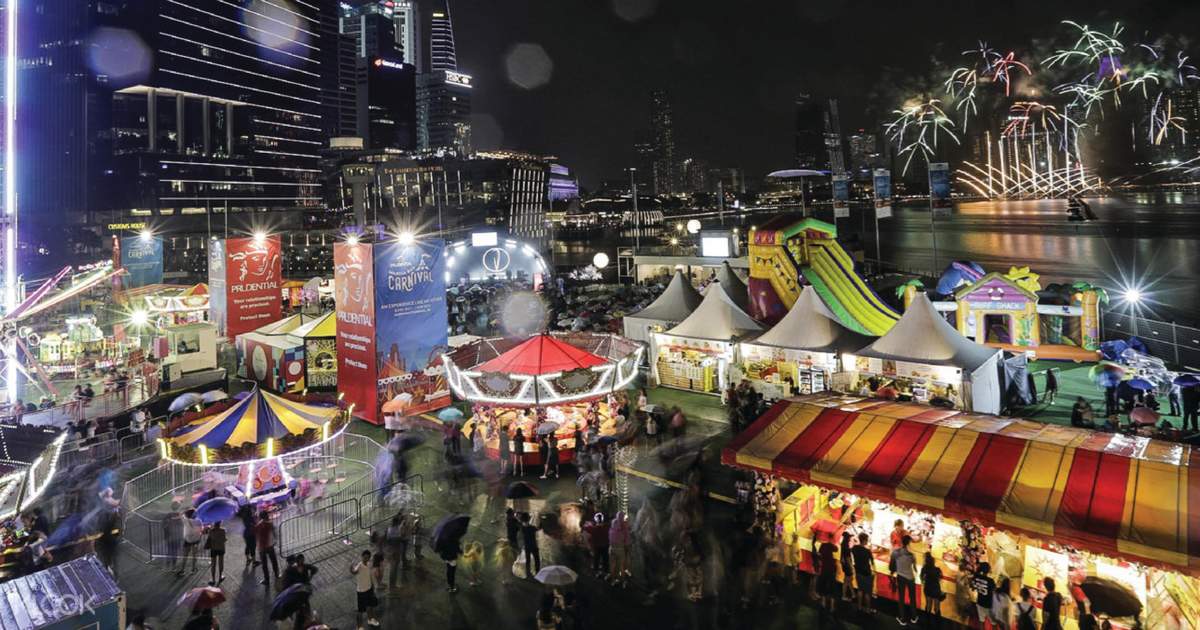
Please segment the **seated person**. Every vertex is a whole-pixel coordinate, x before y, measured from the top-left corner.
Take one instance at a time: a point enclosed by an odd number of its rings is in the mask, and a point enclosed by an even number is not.
[[[1087,428],[1095,428],[1095,424],[1093,420],[1093,411],[1089,402],[1080,395],[1075,402],[1072,408],[1071,417],[1071,425],[1076,427]]]

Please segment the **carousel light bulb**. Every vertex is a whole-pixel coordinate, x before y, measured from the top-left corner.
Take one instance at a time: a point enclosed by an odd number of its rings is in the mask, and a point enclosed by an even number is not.
[[[209,459],[208,448],[204,444],[200,444],[200,448],[201,464],[205,466],[209,465]]]
[[[322,425],[322,441],[328,441],[329,437],[330,423],[331,422],[327,421]]]
[[[268,438],[267,443],[267,457],[270,458],[274,456],[274,438]]]
[[[159,437],[158,442],[160,447],[160,451],[161,457],[165,460],[169,458],[169,447],[167,441]]]

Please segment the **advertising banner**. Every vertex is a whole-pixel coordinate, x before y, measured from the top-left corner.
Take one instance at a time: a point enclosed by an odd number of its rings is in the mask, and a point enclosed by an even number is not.
[[[225,265],[226,305],[225,335],[231,337],[254,330],[269,323],[277,321],[282,318],[282,297],[280,288],[282,280],[281,259],[281,239],[277,236],[260,239],[251,238],[227,239],[225,243]]]
[[[892,185],[890,171],[887,169],[875,169],[873,172],[874,200],[876,218],[887,218],[892,216]]]
[[[216,325],[218,336],[226,336],[226,276],[225,241],[218,240],[209,242],[208,276],[209,300],[209,321]]]
[[[380,422],[376,394],[375,319],[373,246],[365,243],[336,243],[334,249],[334,276],[337,326],[336,331],[337,388],[346,403],[354,405],[354,415],[372,422]]]
[[[120,243],[120,265],[128,272],[125,281],[126,288],[134,288],[161,283],[163,278],[163,241],[161,237],[144,238],[140,236],[122,237]]]
[[[833,204],[834,214],[835,219],[849,217],[849,201],[850,197],[849,182],[849,176],[844,175],[832,175]]]
[[[450,393],[440,356],[447,348],[446,265],[443,240],[429,239],[406,245],[391,243],[375,245],[375,266],[376,357],[379,405],[387,404],[389,412],[410,416],[441,408],[450,403]]]
[[[935,216],[948,216],[952,205],[951,196],[950,167],[948,163],[930,163],[928,167],[931,204]]]

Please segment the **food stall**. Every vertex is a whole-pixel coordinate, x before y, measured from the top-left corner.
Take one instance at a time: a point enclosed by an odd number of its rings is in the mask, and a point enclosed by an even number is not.
[[[735,352],[738,341],[761,331],[762,327],[734,302],[718,283],[711,283],[700,305],[683,322],[664,332],[652,334],[655,355],[651,363],[651,371],[656,382],[663,386],[707,393],[720,393],[727,385],[729,368],[735,359]]]
[[[661,295],[644,309],[624,316],[623,323],[624,336],[632,340],[652,344],[654,333],[660,333],[678,324],[688,317],[699,305],[703,299],[701,295],[691,284],[681,270],[676,270],[672,279]],[[648,356],[656,356],[652,346]]]
[[[773,327],[758,338],[741,343],[738,349],[739,360],[733,381],[745,380],[768,400],[775,400],[798,394],[816,393],[829,389],[832,376],[839,371],[840,353],[858,349],[870,342],[871,338],[856,333],[840,325],[812,287],[805,287],[787,314]]]
[[[553,435],[558,443],[560,460],[568,460],[576,447],[575,432],[593,427],[598,436],[622,436],[634,426],[630,421],[622,424],[617,416],[617,400],[637,375],[642,349],[640,344],[615,335],[592,333],[542,333],[520,341],[502,338],[479,339],[442,356],[447,379],[455,395],[472,403],[473,414],[461,429],[468,436],[473,428],[483,432],[488,457],[499,458],[499,436],[513,437],[519,428],[526,441],[523,458],[526,464],[541,464],[535,443],[539,433]]]
[[[1200,478],[1190,469],[1195,457],[1188,445],[919,405],[831,394],[819,394],[779,403],[723,449],[722,463],[799,483],[799,488],[781,503],[777,516],[786,544],[797,544],[802,569],[810,571],[813,542],[839,541],[842,532],[867,533],[874,553],[878,595],[895,599],[886,570],[896,521],[915,540],[910,549],[920,560],[928,550],[943,571],[943,615],[964,622],[974,613],[966,581],[980,562],[990,563],[993,577],[1010,577],[1015,597],[1020,586],[1030,587],[1038,604],[1045,594],[1043,578],[1052,577],[1064,599],[1064,627],[1074,628],[1077,609],[1085,602],[1119,629],[1173,627],[1168,618],[1197,619],[1200,590],[1200,526],[1194,516],[1200,508]]]
[[[339,436],[349,423],[349,414],[338,406],[324,403],[309,403],[282,397],[256,388],[244,398],[231,404],[221,403],[183,419],[181,427],[171,429],[169,436],[158,441],[162,458],[173,463],[217,467],[238,466],[237,482],[225,490],[241,503],[284,500],[295,484],[280,458],[324,443]]]
[[[933,402],[958,409],[999,414],[1003,389],[1001,383],[1000,350],[975,343],[964,338],[936,312],[932,304],[924,294],[918,294],[898,322],[880,338],[859,350],[842,356],[842,372],[835,381],[835,388],[839,391],[867,394],[887,389],[892,397],[920,402]]]

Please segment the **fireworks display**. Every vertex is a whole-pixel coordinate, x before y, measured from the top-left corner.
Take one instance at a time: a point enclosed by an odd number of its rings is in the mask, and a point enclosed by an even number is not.
[[[1114,113],[1123,112],[1122,120],[1133,118],[1135,144],[1157,146],[1169,141],[1186,142],[1187,121],[1177,104],[1179,90],[1200,84],[1200,72],[1190,60],[1185,43],[1170,36],[1133,38],[1119,22],[1105,29],[1065,20],[1049,43],[1030,44],[1028,49],[996,49],[981,40],[977,48],[962,52],[963,64],[953,68],[939,82],[943,93],[897,95],[902,103],[885,128],[907,172],[917,156],[927,162],[946,157],[945,144],[959,144],[961,135],[982,125],[982,143],[975,151],[978,164],[967,162],[958,174],[958,181],[985,197],[1055,197],[1087,191],[1103,184],[1089,169],[1081,151]]]

